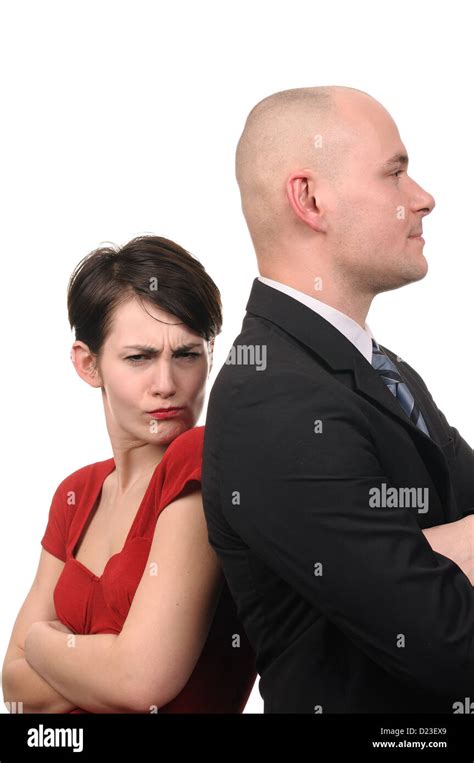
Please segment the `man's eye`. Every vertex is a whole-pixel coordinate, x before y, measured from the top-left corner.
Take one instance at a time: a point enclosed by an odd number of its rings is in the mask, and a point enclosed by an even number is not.
[[[148,356],[141,354],[143,355],[135,355],[129,356],[125,359],[132,362],[132,364],[135,363],[142,362],[139,360],[143,358],[147,358],[150,356]]]
[[[404,170],[399,170],[394,173],[392,173],[392,175],[398,177],[399,173],[402,173],[403,171]]]

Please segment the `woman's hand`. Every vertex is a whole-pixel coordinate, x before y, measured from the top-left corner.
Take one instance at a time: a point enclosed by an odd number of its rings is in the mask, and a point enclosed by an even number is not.
[[[434,551],[443,555],[455,562],[469,579],[470,583],[474,586],[474,514],[464,517],[454,522],[429,528],[422,531],[430,544]]]
[[[463,569],[464,564],[469,570],[474,559],[474,514],[468,515],[456,521],[426,529],[422,531],[434,551],[443,555],[450,559]]]
[[[32,623],[25,637],[24,647],[25,658],[34,668],[35,656],[41,648],[41,646],[45,634],[50,628],[49,621],[37,621]]]
[[[458,565],[470,581],[471,585],[474,586],[474,560],[471,559]]]
[[[64,625],[60,620],[55,620],[51,621],[47,621],[50,625],[51,627],[64,632],[72,634],[73,633],[68,626]]]
[[[42,645],[50,638],[52,634],[61,631],[67,633],[72,633],[69,628],[58,620],[52,621],[35,621],[30,627],[26,635],[24,645],[25,658],[34,668],[36,665],[36,657],[42,653]]]

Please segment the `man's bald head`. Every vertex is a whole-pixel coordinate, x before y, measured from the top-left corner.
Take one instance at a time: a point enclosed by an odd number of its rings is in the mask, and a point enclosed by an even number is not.
[[[249,114],[236,150],[236,175],[241,194],[242,208],[256,252],[260,274],[310,294],[318,287],[318,298],[343,310],[349,302],[368,302],[374,295],[424,277],[427,267],[420,236],[421,220],[434,206],[434,199],[408,175],[408,156],[394,120],[382,104],[363,91],[343,86],[328,86],[280,91],[260,101]]]
[[[345,96],[358,94],[362,97],[371,98],[367,94],[353,88],[337,86],[302,88],[281,91],[262,99],[249,113],[237,147],[235,168],[237,181],[241,192],[242,209],[258,254],[263,254],[266,247],[272,246],[278,238],[282,212],[287,205],[285,198],[285,180],[291,172],[300,168],[310,168],[327,180],[335,180],[342,165],[342,158],[350,143],[347,137],[344,118],[341,108]]]

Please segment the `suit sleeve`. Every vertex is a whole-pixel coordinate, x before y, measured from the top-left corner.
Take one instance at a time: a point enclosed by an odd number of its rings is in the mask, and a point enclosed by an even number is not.
[[[459,507],[463,517],[474,513],[474,450],[463,438],[455,427],[449,424],[444,414],[437,406],[433,398],[421,376],[410,366],[409,367],[411,372],[415,375],[417,380],[422,386],[426,393],[429,397],[447,431],[450,432],[453,442],[454,457],[450,465],[453,487]]]
[[[433,551],[423,534],[412,509],[374,506],[374,496],[391,487],[382,470],[368,424],[356,403],[334,385],[320,389],[293,369],[281,374],[281,402],[275,390],[270,408],[264,380],[256,378],[248,391],[240,389],[232,401],[219,444],[219,468],[221,504],[226,521],[255,554],[320,613],[325,615],[366,655],[393,676],[407,684],[444,695],[470,696],[474,688],[474,589],[460,568],[447,558]]]

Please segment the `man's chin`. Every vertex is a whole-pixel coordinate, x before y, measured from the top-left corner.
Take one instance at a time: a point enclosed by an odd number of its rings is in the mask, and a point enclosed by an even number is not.
[[[429,268],[428,261],[422,253],[417,259],[416,263],[413,263],[413,267],[409,267],[408,278],[407,283],[414,282],[421,280],[426,276]]]
[[[404,263],[405,267],[401,269],[399,274],[401,283],[398,285],[402,286],[422,280],[427,275],[428,269],[428,262],[424,255],[420,252],[418,255],[410,257],[408,261]]]
[[[424,257],[415,264],[411,263],[409,268],[405,268],[403,271],[399,271],[395,273],[390,274],[386,273],[383,281],[375,293],[380,293],[398,289],[421,280],[425,277],[428,271],[428,263]]]

